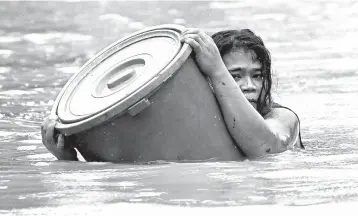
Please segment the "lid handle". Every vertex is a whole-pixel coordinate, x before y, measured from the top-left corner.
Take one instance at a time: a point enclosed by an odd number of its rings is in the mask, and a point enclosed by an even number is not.
[[[123,73],[121,73],[114,77],[108,81],[107,86],[110,90],[111,89],[121,84],[126,82],[126,81],[131,79],[136,73],[136,72],[133,68]]]

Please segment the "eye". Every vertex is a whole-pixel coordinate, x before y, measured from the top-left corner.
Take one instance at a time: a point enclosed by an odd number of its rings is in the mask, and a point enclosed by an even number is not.
[[[237,81],[242,78],[241,75],[237,74],[231,74],[235,81]]]
[[[259,74],[254,74],[253,77],[255,79],[262,79],[263,77],[261,73],[257,73]]]

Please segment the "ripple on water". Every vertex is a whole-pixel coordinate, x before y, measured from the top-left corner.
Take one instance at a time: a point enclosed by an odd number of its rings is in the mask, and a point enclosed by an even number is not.
[[[31,161],[37,160],[35,161],[42,160],[46,160],[44,159],[48,160],[50,159],[55,160],[56,158],[50,153],[44,153],[40,154],[28,155],[25,157],[29,160],[33,160]]]
[[[105,21],[109,20],[119,22],[124,23],[126,24],[130,22],[132,20],[129,17],[123,16],[119,14],[104,14],[99,16],[99,20]]]
[[[230,2],[216,1],[212,1],[214,2],[210,2],[209,7],[212,9],[232,9],[239,8],[247,6],[252,6],[252,4],[249,4],[245,2]]]
[[[199,10],[205,10],[206,20],[193,18],[190,10],[176,10],[173,2],[165,10],[155,5],[163,13],[159,22],[167,20],[180,24],[194,21],[200,23],[205,30],[216,31],[219,26],[237,27],[237,20],[258,32],[273,50],[274,66],[279,71],[279,94],[287,105],[297,111],[301,118],[303,131],[302,135],[307,144],[306,150],[295,153],[289,151],[257,160],[234,163],[215,163],[127,165],[106,163],[82,163],[60,162],[42,146],[38,120],[46,113],[45,109],[51,106],[60,86],[77,70],[79,65],[102,46],[110,42],[108,38],[116,38],[131,30],[145,27],[151,20],[138,20],[135,13],[115,14],[111,8],[121,8],[108,6],[98,7],[94,2],[93,12],[89,6],[85,11],[76,9],[77,3],[52,4],[16,3],[13,12],[4,5],[0,6],[0,16],[15,17],[17,26],[0,30],[0,57],[11,57],[0,69],[0,81],[4,80],[0,94],[2,109],[0,115],[0,146],[2,178],[12,178],[10,183],[0,179],[0,205],[17,205],[14,210],[0,213],[27,215],[46,215],[50,213],[68,215],[82,215],[86,213],[94,215],[129,211],[142,213],[155,212],[164,215],[175,213],[180,214],[255,214],[255,212],[309,215],[313,212],[342,214],[343,210],[356,208],[357,202],[325,205],[317,205],[323,202],[335,202],[358,197],[357,178],[358,162],[356,158],[358,135],[356,121],[358,115],[354,113],[358,105],[355,99],[358,91],[356,58],[358,49],[356,18],[358,3],[348,0],[332,4],[323,0],[316,2],[287,1],[277,0],[263,4],[260,0],[231,2],[217,1],[208,3],[210,9],[223,16],[216,20],[214,13],[207,13],[208,4],[200,4]],[[237,205],[250,205],[231,208],[188,208],[139,204],[133,205],[121,204],[120,201],[176,204]],[[26,16],[18,16],[18,8],[32,12],[33,7],[51,17],[44,23],[42,13],[32,17],[33,26],[29,28]],[[291,208],[282,205],[307,205],[318,204],[301,208]],[[257,206],[252,204],[268,203],[279,205]],[[11,199],[1,196],[4,190]],[[236,11],[241,11],[246,16],[238,16]],[[41,91],[33,89],[39,86],[43,87]],[[20,36],[10,31],[19,31]],[[29,135],[29,130],[36,131]],[[272,26],[278,27],[272,31]]]
[[[187,22],[185,19],[181,18],[175,18],[175,20],[174,18],[172,22],[175,24],[181,25],[185,25]]]
[[[344,213],[346,215],[356,215],[356,210],[357,201],[351,201],[346,203],[321,204],[298,207],[289,206],[284,203],[277,205],[254,205],[244,206],[212,207],[201,207],[179,206],[155,204],[109,203],[100,205],[91,203],[87,204],[74,205],[73,203],[54,207],[47,207],[24,209],[20,209],[8,211],[2,211],[5,213],[9,213],[17,215],[48,215],[49,213],[63,215],[69,215],[73,216],[80,215],[113,215],[113,212],[131,212],[137,215],[146,215],[150,212],[155,212],[157,216],[170,214],[179,215],[231,215],[240,212],[240,214],[249,215],[257,215],[264,214],[268,212],[275,212],[275,215],[279,216],[284,215],[310,215],[314,212],[319,212],[320,214],[337,215]]]
[[[0,50],[0,56],[3,58],[8,58],[15,52],[13,50],[1,49]]]
[[[268,172],[255,174],[254,176],[257,177],[265,178],[270,179],[297,179],[295,180],[302,179],[319,179],[323,181],[325,180],[332,179],[358,179],[358,172],[353,172],[352,170],[348,169],[336,169],[332,168],[322,169],[317,168],[315,169],[302,169],[282,170],[272,171]]]
[[[89,35],[80,34],[74,33],[69,33],[53,32],[51,33],[33,33],[24,35],[24,39],[32,43],[40,45],[50,43],[55,40],[56,40],[57,43],[63,42],[61,43],[76,42],[86,42],[92,40],[93,36]]]
[[[4,91],[1,91],[0,93],[0,97],[1,95],[6,96],[10,96],[8,97],[15,96],[30,95],[34,95],[38,93],[38,91],[36,90],[8,90]]]
[[[4,43],[4,44],[17,42],[21,41],[21,37],[7,36],[0,36],[0,43]]]
[[[129,28],[138,30],[142,29],[146,27],[144,24],[144,23],[137,21],[136,22],[132,22],[128,24],[128,26]]]
[[[37,146],[30,145],[28,146],[21,146],[17,147],[17,150],[22,151],[32,151],[37,149]]]
[[[56,67],[56,70],[61,71],[59,72],[73,74],[79,72],[80,68],[81,67],[75,66],[64,66],[62,67]]]
[[[50,166],[50,163],[46,162],[37,162],[35,163],[31,163],[32,166],[39,167]]]

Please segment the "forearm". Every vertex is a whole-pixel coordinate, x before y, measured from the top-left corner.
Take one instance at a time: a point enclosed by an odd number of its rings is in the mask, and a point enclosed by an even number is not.
[[[239,87],[229,73],[226,71],[214,76],[210,77],[215,94],[221,108],[228,131],[241,149],[247,156],[252,157],[263,155],[271,152],[275,152],[279,151],[276,147],[279,141],[278,137],[270,129],[263,118],[254,108],[245,97]]]
[[[58,159],[61,160],[78,161],[77,152],[75,148],[76,147],[76,143],[67,136],[66,136],[62,135],[64,136],[59,136],[58,143],[58,147],[59,147],[64,150],[61,155]]]

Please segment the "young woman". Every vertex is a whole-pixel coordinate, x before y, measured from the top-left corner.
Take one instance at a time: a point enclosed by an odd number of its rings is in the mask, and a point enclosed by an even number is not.
[[[298,146],[304,148],[301,141],[300,132],[300,125],[298,116],[290,109],[273,102],[271,98],[271,61],[269,52],[264,45],[263,41],[251,31],[247,29],[241,30],[231,30],[218,32],[211,37],[198,29],[188,29],[182,33],[182,41],[189,44],[193,49],[195,53],[195,59],[203,74],[207,76],[209,79],[221,109],[227,127],[230,134],[241,151],[246,157],[251,158],[261,156],[266,154],[282,152],[294,146]],[[65,142],[62,134],[56,134],[54,130],[56,119],[50,117],[45,119],[41,127],[42,135],[42,140],[47,149],[60,160],[78,160],[75,149]]]
[[[190,45],[193,49],[195,53],[195,59],[202,72],[209,78],[224,117],[227,128],[238,146],[247,157],[256,157],[271,153],[277,153],[285,151],[289,148],[296,146],[303,148],[300,135],[300,124],[298,116],[290,109],[273,102],[271,98],[271,63],[270,54],[260,37],[256,36],[252,31],[247,29],[222,31],[215,34],[211,37],[198,29],[187,29],[182,35],[182,40]]]

